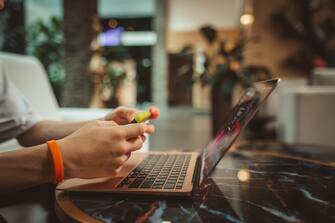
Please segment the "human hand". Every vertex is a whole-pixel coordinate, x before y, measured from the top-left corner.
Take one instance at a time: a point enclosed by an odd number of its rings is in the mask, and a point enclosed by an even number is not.
[[[133,108],[123,107],[125,106],[121,106],[115,109],[111,112],[106,115],[104,119],[106,121],[113,121],[120,125],[128,124],[132,122],[133,121],[135,117],[140,111],[137,110]],[[155,119],[159,118],[160,114],[160,112],[158,108],[156,107],[150,107],[149,110],[151,113],[151,119]]]
[[[63,139],[58,140],[64,162],[65,178],[94,178],[114,175],[119,171],[121,167],[128,159],[131,152],[140,149],[145,139],[141,136],[145,133],[150,134],[154,132],[154,127],[151,125],[143,123],[129,124],[120,126],[113,121],[95,121],[89,123]]]

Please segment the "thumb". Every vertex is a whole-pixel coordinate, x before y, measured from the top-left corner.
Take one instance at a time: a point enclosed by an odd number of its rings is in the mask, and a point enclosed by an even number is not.
[[[132,108],[124,107],[119,107],[118,109],[117,107],[116,116],[119,118],[127,120],[129,124],[135,117],[136,113],[136,109]]]
[[[136,110],[134,109],[129,109],[126,113],[126,118],[130,124],[132,121],[133,121],[136,115]]]

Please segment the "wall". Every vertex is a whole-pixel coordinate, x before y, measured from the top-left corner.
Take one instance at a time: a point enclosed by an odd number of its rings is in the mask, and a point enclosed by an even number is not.
[[[209,23],[218,28],[225,28],[230,29],[235,27],[239,25],[239,19],[242,12],[243,0],[211,0],[207,1],[201,0],[170,0],[168,5],[169,9],[168,18],[168,28],[173,31],[186,31],[195,30],[199,27],[205,24]]]
[[[102,17],[113,17],[122,18],[137,17],[135,18],[144,17],[151,17],[155,15],[155,0],[99,0],[98,8],[99,14]]]
[[[202,36],[199,31],[195,30],[193,31],[171,31],[167,32],[167,50],[170,52],[179,52],[185,45],[190,44],[194,46],[204,45],[204,40]],[[223,30],[219,30],[219,35],[221,39],[226,38],[230,40],[236,39],[237,38],[239,34],[239,30],[237,29],[225,29]]]
[[[166,38],[167,50],[170,52],[177,52],[187,44],[196,45],[202,44],[203,39],[198,31],[200,27],[208,24],[220,30],[220,36],[230,39],[234,38],[238,35],[239,19],[242,12],[243,4],[243,0],[211,0],[207,1],[201,0],[169,0],[167,6],[168,13],[167,14],[167,40]]]
[[[291,41],[286,41],[278,38],[275,33],[271,30],[270,15],[276,10],[280,9],[288,0],[274,0],[270,1],[266,0],[253,0],[253,8],[255,17],[255,21],[252,28],[251,38],[253,38],[256,40],[250,42],[247,46],[245,54],[246,63],[248,64],[265,65],[270,68],[273,73],[277,76],[282,77],[293,77],[302,76],[302,74],[296,71],[285,68],[281,66],[281,62],[292,52],[298,47],[298,43]]]
[[[116,17],[120,18],[139,17],[151,17],[155,15],[155,0],[98,0],[98,12],[101,17]],[[37,20],[48,21],[50,17],[55,16],[59,17],[63,17],[63,0],[25,0],[26,8],[26,23],[29,24]]]
[[[50,17],[54,16],[62,18],[63,16],[63,5],[62,0],[54,0],[50,1],[42,0],[25,0],[26,14],[26,18],[25,20],[26,24],[30,24],[39,20],[45,21],[49,21]]]

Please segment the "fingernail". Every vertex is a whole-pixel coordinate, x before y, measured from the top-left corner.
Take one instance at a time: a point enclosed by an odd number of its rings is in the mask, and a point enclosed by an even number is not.
[[[130,114],[128,117],[128,121],[130,122],[134,120],[135,116],[135,114]]]
[[[154,126],[152,125],[147,125],[147,132],[148,132],[152,133],[154,130]]]

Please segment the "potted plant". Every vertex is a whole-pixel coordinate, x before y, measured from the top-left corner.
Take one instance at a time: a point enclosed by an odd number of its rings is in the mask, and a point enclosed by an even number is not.
[[[203,86],[209,84],[211,87],[211,103],[212,125],[212,134],[215,136],[222,126],[233,106],[233,93],[236,86],[240,85],[245,88],[250,87],[253,82],[270,78],[272,76],[269,70],[263,66],[243,66],[243,53],[247,40],[243,35],[236,41],[220,40],[218,37],[217,31],[211,26],[203,26],[200,30],[208,45],[208,50],[206,55],[205,72],[200,76],[200,80]]]
[[[35,56],[39,59],[46,70],[52,87],[58,102],[60,104],[61,96],[61,89],[63,85],[65,76],[64,67],[64,46],[63,27],[62,22],[59,18],[53,17],[48,22],[38,21],[32,24],[28,25],[26,32],[26,36],[28,44],[27,47],[27,54]]]

